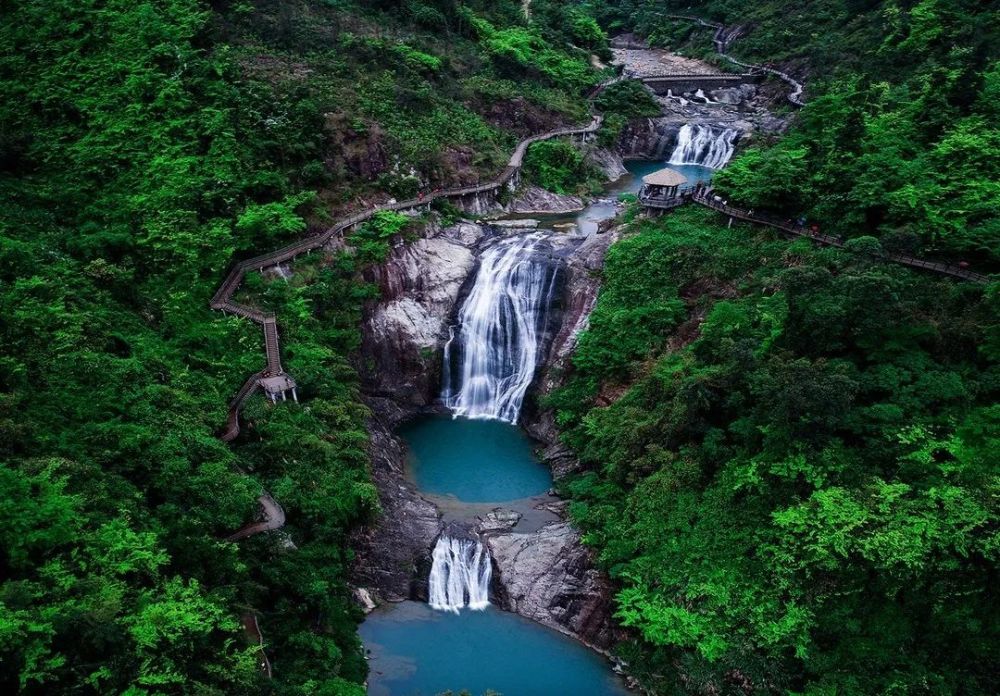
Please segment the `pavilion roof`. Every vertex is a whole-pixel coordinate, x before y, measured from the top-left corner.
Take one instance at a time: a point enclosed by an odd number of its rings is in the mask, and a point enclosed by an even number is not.
[[[644,184],[655,186],[670,187],[683,185],[687,182],[687,178],[671,168],[666,168],[648,175],[643,178]]]

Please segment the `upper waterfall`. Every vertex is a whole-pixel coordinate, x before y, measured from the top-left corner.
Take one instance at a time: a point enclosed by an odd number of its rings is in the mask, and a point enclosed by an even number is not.
[[[549,263],[540,253],[545,233],[504,238],[484,253],[471,292],[459,312],[457,324],[445,349],[442,398],[457,416],[499,420],[515,423],[518,419],[525,394],[534,377],[540,354],[550,306],[558,283],[560,265]]]
[[[719,128],[698,124],[685,124],[679,132],[676,146],[668,163],[680,165],[698,165],[715,169],[719,169],[725,166],[733,155],[736,141],[739,135],[739,131],[728,128]]]
[[[481,542],[472,540],[441,536],[436,543],[433,553],[433,561],[429,579],[429,603],[432,608],[456,613],[465,607],[475,610],[485,609],[489,604],[488,592],[492,573],[492,567],[489,554]]]

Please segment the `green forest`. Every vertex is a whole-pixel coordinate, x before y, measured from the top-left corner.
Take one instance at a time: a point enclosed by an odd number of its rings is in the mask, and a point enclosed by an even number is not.
[[[599,302],[574,357],[567,384],[551,398],[567,441],[583,460],[587,472],[564,484],[575,518],[617,586],[617,618],[632,631],[623,652],[646,686],[658,693],[985,694],[994,692],[1000,624],[996,591],[998,514],[1000,288],[951,282],[873,261],[884,249],[966,260],[985,270],[996,269],[1000,218],[1000,143],[995,100],[1000,9],[996,3],[962,2],[602,2],[595,13],[610,32],[632,29],[695,55],[711,57],[710,31],[662,16],[672,11],[748,28],[733,50],[740,58],[796,66],[809,74],[808,102],[786,136],[748,148],[714,179],[719,192],[737,204],[808,219],[849,240],[845,251],[818,249],[808,242],[790,243],[752,226],[721,227],[717,214],[692,210],[632,223],[628,237],[611,249]]]
[[[495,176],[520,138],[590,119],[586,95],[607,76],[608,37],[628,30],[728,69],[712,50],[711,31],[665,15],[690,14],[744,29],[733,55],[790,69],[808,80],[807,102],[781,137],[754,140],[714,181],[732,203],[807,219],[848,241],[845,250],[825,249],[690,208],[649,220],[630,207],[625,235],[609,252],[600,297],[559,390],[546,401],[584,471],[559,483],[573,518],[612,583],[621,640],[614,650],[650,694],[994,694],[1000,644],[1000,469],[1000,285],[958,282],[880,262],[883,250],[970,264],[984,274],[1000,271],[1000,3],[975,0],[533,0],[528,20],[521,0],[8,0],[0,8],[0,666],[5,694],[363,694],[368,665],[355,629],[363,617],[348,587],[352,531],[380,514],[358,375],[362,307],[378,290],[361,279],[404,221],[379,217],[291,285],[249,282],[247,290],[281,318],[283,359],[299,385],[300,406],[269,408],[259,396],[246,405],[243,435],[231,446],[219,440],[230,398],[263,361],[259,326],[209,311],[209,300],[231,263],[324,229],[344,211]],[[532,147],[525,164],[526,177],[557,192],[585,192],[596,175],[567,140]],[[651,116],[654,105],[635,83],[623,83],[596,101],[607,117],[599,140],[610,145],[629,119]],[[281,532],[233,543],[225,538],[254,519],[263,490],[280,500],[289,522]],[[243,624],[257,614],[276,670],[270,680],[261,672],[260,649]]]

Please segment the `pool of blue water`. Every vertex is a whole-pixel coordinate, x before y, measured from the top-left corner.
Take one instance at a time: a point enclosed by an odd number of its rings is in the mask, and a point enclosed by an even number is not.
[[[637,193],[641,187],[643,177],[666,168],[676,171],[686,177],[689,185],[710,181],[715,170],[705,167],[694,165],[677,165],[662,161],[631,160],[626,162],[625,166],[628,171],[629,175],[610,185],[610,190],[619,193]]]
[[[369,694],[373,696],[432,696],[450,690],[457,694],[463,690],[478,696],[489,690],[508,696],[551,696],[559,694],[578,696],[615,696],[629,693],[603,657],[559,633],[516,615],[491,608],[480,612],[465,611],[458,615],[433,611],[425,604],[406,602],[372,612],[359,630],[370,657]]]
[[[687,177],[688,185],[710,182],[715,170],[695,165],[675,165],[660,161],[633,160],[625,163],[628,174],[609,184],[603,193],[603,198],[592,202],[583,210],[575,214],[535,215],[529,216],[540,220],[543,226],[570,222],[575,223],[580,232],[587,235],[596,233],[601,222],[613,218],[618,214],[617,199],[622,194],[637,194],[641,188],[643,177],[667,167]]]
[[[449,416],[432,416],[417,420],[403,427],[399,433],[409,446],[411,474],[420,491],[434,495],[452,496],[463,502],[475,503],[512,501],[544,494],[552,486],[551,471],[536,459],[533,452],[533,443],[519,427],[498,421],[455,419]]]

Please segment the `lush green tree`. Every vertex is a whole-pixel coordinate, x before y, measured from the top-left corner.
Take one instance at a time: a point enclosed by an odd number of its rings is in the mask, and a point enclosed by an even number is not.
[[[815,249],[805,241],[792,245],[741,225],[719,227],[710,213],[687,210],[635,225],[632,233],[611,249],[593,322],[580,340],[568,383],[550,398],[568,442],[580,455],[584,471],[563,483],[575,518],[617,586],[617,617],[635,638],[619,648],[649,687],[661,692],[932,693],[987,693],[992,689],[988,657],[998,623],[991,579],[1000,561],[995,543],[997,471],[987,450],[997,442],[995,356],[978,348],[998,324],[990,303],[996,288],[971,287],[882,264],[865,253]],[[649,321],[664,305],[672,307],[667,325]],[[622,331],[617,322],[641,315],[645,320]]]

